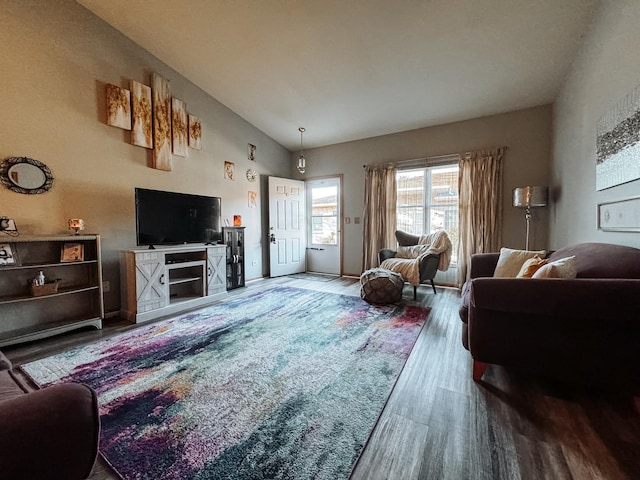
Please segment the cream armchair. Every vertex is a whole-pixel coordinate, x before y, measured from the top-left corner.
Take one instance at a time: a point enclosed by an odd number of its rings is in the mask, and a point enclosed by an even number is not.
[[[414,299],[417,299],[417,286],[428,281],[431,285],[434,293],[437,293],[435,288],[434,279],[438,269],[443,270],[448,269],[451,255],[451,242],[445,231],[441,230],[429,235],[415,235],[398,230],[395,232],[398,245],[398,250],[384,249],[380,251],[378,257],[381,268],[387,269],[401,274],[403,279],[412,285],[414,290]]]

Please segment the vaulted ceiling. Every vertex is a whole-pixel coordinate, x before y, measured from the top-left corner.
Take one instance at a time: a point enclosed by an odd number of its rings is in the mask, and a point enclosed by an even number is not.
[[[122,0],[77,0],[81,4],[288,149],[297,150],[300,139],[298,127],[306,127],[305,148],[320,146],[512,111],[553,102],[598,8],[598,0]]]

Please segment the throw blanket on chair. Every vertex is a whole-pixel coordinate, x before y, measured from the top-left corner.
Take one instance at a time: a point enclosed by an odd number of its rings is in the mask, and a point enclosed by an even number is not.
[[[452,244],[445,230],[439,230],[435,232],[427,235],[421,235],[417,245],[405,246],[399,246],[395,258],[385,259],[379,267],[390,270],[401,274],[403,278],[413,286],[420,285],[420,263],[423,258],[431,254],[440,254],[438,270],[445,271],[450,267]]]

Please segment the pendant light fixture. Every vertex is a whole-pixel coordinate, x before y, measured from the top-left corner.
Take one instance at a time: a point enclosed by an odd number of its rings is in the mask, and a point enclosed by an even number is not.
[[[303,133],[305,132],[305,128],[301,127],[297,130],[299,130],[301,139],[300,142],[301,147],[300,148],[300,153],[297,164],[297,169],[301,175],[305,173],[306,166],[306,162],[303,151]]]

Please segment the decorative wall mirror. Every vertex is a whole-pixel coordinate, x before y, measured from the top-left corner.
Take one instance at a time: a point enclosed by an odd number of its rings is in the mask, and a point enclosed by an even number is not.
[[[40,194],[49,191],[52,187],[54,178],[49,168],[40,161],[26,157],[8,157],[0,165],[0,182],[7,188],[17,193],[30,194]]]

